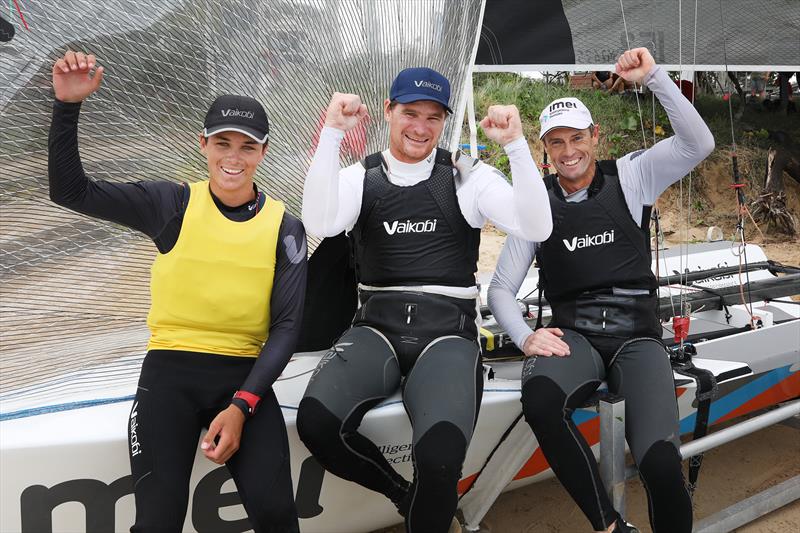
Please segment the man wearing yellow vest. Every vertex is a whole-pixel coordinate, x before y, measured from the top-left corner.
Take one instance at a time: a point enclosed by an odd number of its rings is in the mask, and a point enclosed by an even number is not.
[[[77,145],[77,124],[82,101],[99,88],[104,74],[93,56],[68,51],[53,67],[55,102],[49,142],[50,198],[58,204],[84,214],[122,224],[147,234],[159,249],[151,274],[151,307],[148,319],[151,335],[129,421],[129,454],[135,486],[136,520],[131,532],[181,531],[185,520],[190,476],[200,431],[209,427],[200,447],[208,459],[228,466],[255,532],[297,532],[298,524],[292,489],[287,436],[281,411],[271,387],[294,351],[301,319],[306,277],[306,241],[302,224],[278,202],[257,189],[252,177],[266,154],[269,129],[266,112],[255,99],[227,94],[216,99],[207,113],[199,148],[207,158],[209,179],[190,185],[165,181],[117,183],[90,180],[83,171]]]

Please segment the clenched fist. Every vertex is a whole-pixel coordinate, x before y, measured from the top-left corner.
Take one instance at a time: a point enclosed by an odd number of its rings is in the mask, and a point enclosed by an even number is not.
[[[340,93],[337,92],[333,94],[326,113],[325,126],[336,128],[344,131],[348,131],[354,128],[361,120],[367,116],[367,107],[361,101],[359,95]]]
[[[523,133],[519,111],[515,105],[494,105],[489,107],[486,117],[481,120],[480,125],[487,137],[493,141],[503,146],[522,137]]]
[[[627,81],[641,84],[644,78],[655,65],[655,61],[651,54],[647,48],[642,47],[629,50],[625,52],[619,57],[615,67],[615,72]]]

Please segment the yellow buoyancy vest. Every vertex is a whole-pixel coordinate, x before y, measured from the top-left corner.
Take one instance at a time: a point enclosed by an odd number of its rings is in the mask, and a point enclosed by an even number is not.
[[[210,193],[208,180],[190,185],[190,196],[177,242],[167,254],[158,254],[151,268],[151,306],[147,322],[151,332],[147,350],[163,349],[237,356],[257,356],[267,338],[270,319],[270,301],[275,268],[277,239],[285,208],[282,202],[267,198],[263,208],[251,220],[238,222],[227,219],[216,206]]]

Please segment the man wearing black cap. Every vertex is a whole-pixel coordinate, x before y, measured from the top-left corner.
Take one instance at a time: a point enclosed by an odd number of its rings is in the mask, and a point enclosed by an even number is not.
[[[298,532],[298,521],[293,499],[287,436],[282,414],[271,386],[294,352],[302,311],[306,271],[305,233],[299,220],[286,212],[282,203],[257,190],[252,176],[266,154],[269,130],[266,112],[255,99],[231,95],[218,97],[208,111],[199,147],[207,159],[209,180],[188,184],[163,181],[118,183],[89,180],[83,171],[77,146],[77,125],[81,102],[100,87],[104,67],[95,68],[95,56],[69,52],[53,66],[55,100],[49,147],[50,198],[58,204],[87,215],[119,223],[143,232],[154,241],[159,252],[151,270],[151,308],[147,320],[151,335],[129,421],[129,453],[135,488],[136,522],[130,531],[180,531],[184,525],[190,476],[201,428],[209,428],[200,447],[208,459],[229,467],[253,528],[257,532]]]
[[[457,506],[457,485],[480,405],[483,379],[476,319],[476,272],[481,227],[489,220],[502,230],[522,238],[547,238],[552,226],[546,191],[523,135],[518,110],[513,106],[491,106],[481,124],[487,136],[504,147],[511,167],[513,186],[494,168],[463,156],[454,163],[450,153],[437,147],[449,112],[450,84],[444,76],[428,68],[410,68],[397,75],[382,109],[389,126],[389,148],[349,167],[339,169],[339,146],[346,132],[366,116],[366,107],[357,95],[334,93],[304,189],[303,221],[309,233],[325,238],[349,231],[354,247],[361,305],[349,328],[318,364],[299,407],[297,427],[300,438],[328,471],[385,495],[395,503],[409,531],[443,532],[449,529]],[[365,413],[401,388],[413,430],[412,447],[414,478],[410,484],[391,467],[374,443],[356,431]]]

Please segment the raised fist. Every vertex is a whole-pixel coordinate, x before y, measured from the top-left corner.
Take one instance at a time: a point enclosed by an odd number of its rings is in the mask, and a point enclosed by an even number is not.
[[[522,126],[519,111],[515,105],[494,105],[489,107],[486,117],[481,120],[480,125],[487,137],[492,140],[503,146],[523,136]]]
[[[644,78],[655,65],[655,61],[650,52],[647,48],[642,47],[629,50],[625,52],[619,57],[615,67],[615,72],[627,81],[641,84]]]
[[[96,62],[94,54],[86,55],[80,52],[67,51],[63,57],[58,59],[54,64],[52,71],[53,85],[56,98],[64,102],[80,102],[99,89],[103,77],[104,67],[98,67],[95,71]]]
[[[336,128],[344,131],[348,131],[356,127],[361,120],[367,116],[367,109],[358,95],[341,93],[337,92],[333,94],[326,113],[325,126]]]

